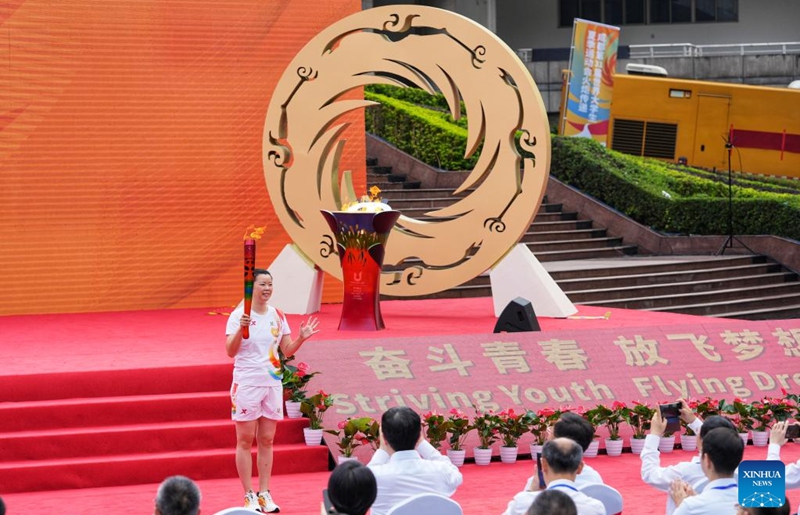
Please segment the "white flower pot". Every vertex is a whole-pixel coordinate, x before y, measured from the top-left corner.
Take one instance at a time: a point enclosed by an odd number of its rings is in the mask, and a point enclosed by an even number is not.
[[[593,458],[597,456],[599,448],[599,443],[600,445],[599,439],[594,439],[587,449],[583,455],[584,457]]]
[[[463,466],[465,458],[466,450],[458,450],[448,449],[446,452],[447,456],[450,460],[452,464],[458,467]]]
[[[300,407],[302,403],[300,402],[286,401],[285,404],[286,412],[286,416],[291,419],[295,419],[302,418],[302,413]]]
[[[303,428],[305,441],[306,445],[313,446],[320,445],[322,441],[323,433],[323,429],[312,429],[307,427]]]
[[[484,449],[475,447],[474,450],[474,456],[476,465],[487,466],[491,461],[493,449]]]
[[[753,444],[754,446],[763,447],[768,445],[770,432],[766,431],[759,431],[753,430],[752,434]]]
[[[509,447],[501,446],[500,451],[501,463],[515,463],[517,459],[518,451],[518,447]]]
[[[631,450],[633,454],[640,454],[644,446],[645,440],[644,438],[631,438]]]
[[[608,456],[620,456],[622,452],[624,441],[622,438],[614,440],[607,438],[605,441],[605,445],[606,451]]]
[[[683,432],[680,436],[680,441],[682,450],[690,452],[695,452],[697,449],[697,435],[688,435]]]
[[[530,450],[532,459],[535,460],[536,458],[537,453],[541,453],[542,451],[543,445],[532,443],[530,445]]]
[[[659,443],[658,448],[660,452],[665,453],[673,452],[675,443],[675,436],[670,436],[668,437],[661,437]]]
[[[337,457],[337,463],[340,464],[344,463],[348,461],[358,461],[358,458],[353,456],[348,457],[346,456],[340,455],[338,456]]]
[[[742,440],[743,441],[745,446],[747,446],[749,438],[749,431],[745,432],[740,432],[739,435]]]

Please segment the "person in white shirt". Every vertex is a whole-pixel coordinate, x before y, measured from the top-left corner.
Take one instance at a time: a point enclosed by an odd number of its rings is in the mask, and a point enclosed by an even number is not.
[[[704,436],[702,442],[701,467],[709,482],[700,494],[696,494],[690,484],[677,478],[670,487],[669,493],[677,507],[673,515],[733,515],[737,513],[738,490],[735,474],[744,454],[744,444],[735,429],[717,427]]]
[[[770,443],[768,449],[767,460],[780,460],[780,450],[783,445],[787,443],[786,432],[789,422],[779,422],[773,425],[770,435]],[[786,465],[785,470],[785,486],[786,490],[800,488],[800,459],[797,462]]]
[[[368,464],[376,479],[378,487],[377,497],[371,508],[371,515],[384,515],[395,505],[412,495],[423,493],[434,493],[451,497],[463,480],[459,469],[422,437],[420,416],[408,407],[393,407],[384,413],[381,420],[381,445]]]
[[[584,453],[591,444],[594,438],[594,428],[590,422],[583,417],[575,413],[567,412],[562,414],[558,421],[553,425],[553,438],[568,438],[579,444]],[[589,484],[595,483],[604,484],[601,475],[584,461],[582,471],[577,475],[576,482],[579,488]],[[538,489],[538,479],[536,473],[527,480],[524,490],[534,490]]]
[[[640,455],[641,463],[641,476],[643,481],[653,487],[664,492],[668,492],[670,486],[675,479],[681,479],[697,490],[707,482],[706,477],[702,470],[699,453],[689,461],[682,462],[675,465],[664,467],[660,467],[660,452],[658,448],[659,442],[665,431],[666,421],[660,416],[660,411],[656,410],[651,421],[651,429],[645,440],[644,446]],[[685,401],[681,400],[681,417],[697,435],[697,446],[698,452],[702,452],[703,437],[715,428],[722,427],[734,429],[733,424],[726,418],[718,416],[711,416],[704,422],[692,412]],[[675,505],[671,497],[667,496],[666,515],[671,515],[675,510]]]
[[[318,320],[311,316],[306,323],[301,323],[298,338],[293,338],[286,318],[281,311],[268,304],[273,291],[273,279],[271,273],[264,269],[255,269],[251,313],[245,314],[243,305],[237,306],[230,315],[226,327],[226,353],[234,359],[233,380],[231,387],[231,416],[236,428],[236,446],[235,461],[238,474],[245,493],[245,508],[266,513],[280,512],[280,507],[273,501],[270,491],[270,483],[273,460],[273,444],[278,422],[283,419],[282,365],[279,355],[280,350],[286,358],[294,355],[309,338],[317,333]],[[255,439],[258,448],[257,467],[259,479],[259,492],[254,492],[252,485],[252,447]],[[248,329],[248,338],[244,337],[244,328]]]
[[[577,515],[577,507],[571,497],[559,490],[554,489],[552,490],[545,490],[538,494],[525,515]]]
[[[546,491],[556,489],[568,495],[575,503],[578,515],[606,515],[606,510],[601,502],[586,495],[579,490],[576,479],[583,467],[583,452],[579,444],[570,438],[555,438],[544,445],[542,452],[542,471],[546,486]],[[525,515],[541,491],[526,490],[515,495],[508,505],[503,515]]]

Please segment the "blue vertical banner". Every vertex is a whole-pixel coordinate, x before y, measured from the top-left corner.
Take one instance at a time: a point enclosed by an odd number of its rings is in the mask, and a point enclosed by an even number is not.
[[[573,36],[568,79],[562,110],[561,134],[568,136],[591,137],[606,146],[609,129],[610,112],[619,40],[619,28],[612,26],[575,18],[573,28]]]

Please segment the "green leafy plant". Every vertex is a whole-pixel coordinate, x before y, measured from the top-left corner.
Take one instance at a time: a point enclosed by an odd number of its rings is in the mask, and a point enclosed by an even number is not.
[[[482,411],[476,410],[476,414],[472,421],[479,440],[478,448],[485,449],[489,449],[498,440],[501,422],[499,416],[492,410]]]
[[[294,360],[294,356],[287,358],[282,357],[282,384],[285,391],[289,392],[289,401],[296,402],[301,402],[306,399],[306,389],[309,382],[312,378],[321,372],[310,372],[308,363],[300,362],[296,366],[290,363]]]
[[[529,426],[529,431],[533,436],[533,443],[539,445],[544,445],[547,435],[548,428],[551,427],[551,423],[550,416],[556,413],[556,411],[549,408],[544,408],[537,411],[528,410],[526,414]]]
[[[619,433],[621,424],[628,421],[630,410],[625,403],[618,401],[614,401],[611,406],[606,406],[602,404],[598,404],[594,409],[590,410],[591,415],[586,414],[590,421],[596,426],[605,426],[609,433],[609,439],[616,440],[620,439]]]
[[[454,408],[450,410],[447,422],[448,425],[447,430],[449,437],[449,443],[452,450],[462,450],[464,442],[467,436],[474,428],[470,421],[468,416],[457,409]]]
[[[322,424],[324,413],[333,405],[333,400],[330,395],[320,389],[316,394],[303,400],[301,404],[301,411],[310,421],[310,429],[322,429]]]
[[[348,418],[338,423],[338,430],[325,430],[325,432],[333,435],[338,438],[337,444],[342,455],[346,457],[351,457],[356,447],[363,445],[368,445],[370,441],[366,433],[371,425],[376,423],[371,417],[362,417],[358,418]]]
[[[431,411],[422,415],[422,422],[426,437],[429,443],[436,449],[440,449],[442,442],[446,439],[449,426],[449,422],[444,415],[435,411]]]
[[[529,431],[530,427],[530,420],[525,412],[518,413],[510,408],[502,411],[497,415],[500,423],[499,430],[504,447],[516,447],[519,439],[522,435]]]
[[[645,438],[647,432],[650,428],[651,420],[656,410],[647,404],[638,401],[634,401],[632,406],[628,410],[626,421],[633,431],[633,438],[637,439],[641,439]]]
[[[720,401],[720,407],[723,415],[730,419],[736,428],[738,432],[743,433],[749,431],[753,426],[752,412],[750,403],[747,403],[736,397],[731,403],[724,400]]]

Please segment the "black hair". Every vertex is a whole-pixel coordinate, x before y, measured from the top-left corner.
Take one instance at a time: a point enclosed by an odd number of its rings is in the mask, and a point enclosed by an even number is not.
[[[700,436],[701,440],[712,430],[721,427],[730,429],[735,430],[734,424],[727,418],[722,416],[716,415],[712,415],[703,421],[700,432]]]
[[[266,269],[256,268],[254,270],[254,274],[253,276],[254,280],[260,275],[268,275],[268,276],[272,277],[271,273]]]
[[[2,498],[0,498],[0,515],[5,515],[6,511],[6,507],[4,502]]]
[[[197,515],[200,508],[201,495],[198,487],[192,480],[187,477],[181,476],[171,476],[164,480],[159,487],[156,498],[156,507],[161,515]]]
[[[578,443],[583,451],[585,452],[592,443],[594,435],[594,428],[590,422],[581,416],[571,412],[567,412],[562,414],[560,418],[555,424],[553,430],[554,437],[559,438],[561,437],[568,438]]]
[[[725,427],[718,427],[707,433],[702,439],[703,446],[702,451],[703,456],[707,455],[712,463],[717,474],[724,476],[732,476],[742,460],[744,449],[744,444],[736,430]]]
[[[581,465],[583,453],[579,444],[573,440],[568,438],[559,438],[545,443],[542,450],[542,458],[546,460],[551,471],[558,474],[569,473],[576,473]]]
[[[577,508],[575,503],[570,496],[558,490],[544,490],[537,495],[525,515],[577,515]]]
[[[386,442],[391,446],[394,451],[400,451],[413,450],[416,446],[421,433],[421,420],[419,415],[409,407],[402,406],[391,408],[384,413],[381,420],[381,432]]]
[[[328,485],[328,496],[338,514],[357,515],[364,515],[369,509],[377,497],[377,483],[373,472],[367,467],[357,461],[346,461],[335,468],[329,478]]]
[[[791,509],[790,502],[788,496],[786,496],[784,505],[780,507],[749,507],[743,508],[747,513],[751,515],[790,515]]]

